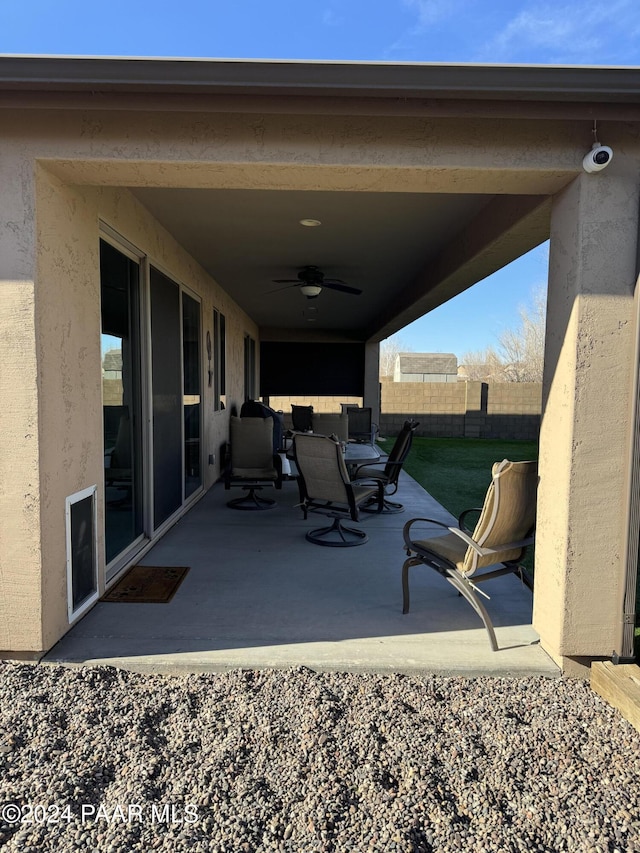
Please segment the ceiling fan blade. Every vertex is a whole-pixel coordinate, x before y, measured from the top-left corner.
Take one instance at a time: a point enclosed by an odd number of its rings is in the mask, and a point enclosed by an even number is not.
[[[323,287],[345,293],[356,295],[362,294],[362,290],[340,283],[334,280],[330,280],[328,281],[325,279],[322,284]]]
[[[300,286],[301,282],[297,281],[292,283],[286,284],[286,286],[271,290],[266,292],[268,294],[279,292]],[[278,283],[277,281],[274,283]]]
[[[271,280],[275,283],[284,284],[302,284],[303,282],[299,279],[278,279],[276,280]]]

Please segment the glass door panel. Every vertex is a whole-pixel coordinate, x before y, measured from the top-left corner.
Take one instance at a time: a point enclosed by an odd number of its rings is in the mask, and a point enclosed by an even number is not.
[[[184,292],[182,296],[183,318],[183,403],[184,425],[184,465],[185,498],[189,496],[201,486],[201,374],[200,304]]]
[[[101,304],[102,330],[101,341],[102,363],[104,458],[105,466],[105,532],[106,560],[108,564],[143,534],[141,363],[139,308],[139,265],[105,241],[100,241]]]
[[[180,294],[178,285],[153,267],[150,271],[152,379],[153,457],[154,529],[156,529],[182,505],[183,497],[182,433],[182,363],[180,317]]]

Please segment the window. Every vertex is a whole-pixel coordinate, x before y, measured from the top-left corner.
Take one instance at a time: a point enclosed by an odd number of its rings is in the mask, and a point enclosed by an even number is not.
[[[214,329],[213,354],[209,353],[209,361],[213,355],[213,369],[212,373],[214,394],[214,411],[219,411],[224,410],[225,406],[226,384],[226,331],[225,316],[215,308],[213,313],[214,321]]]

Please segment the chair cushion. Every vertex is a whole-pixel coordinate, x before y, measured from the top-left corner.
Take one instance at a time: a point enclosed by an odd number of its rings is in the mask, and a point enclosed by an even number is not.
[[[388,478],[383,465],[378,466],[366,466],[358,467],[357,472],[357,479],[373,479],[387,481]]]
[[[459,570],[463,569],[465,555],[468,547],[464,541],[454,533],[448,533],[443,535],[427,539],[413,541],[413,545],[418,549],[423,549],[426,553],[431,552],[442,557],[455,565]]]
[[[255,417],[243,418],[232,416],[230,420],[231,466],[233,471],[244,469],[273,469],[273,422],[271,418],[264,419]]]
[[[489,486],[480,517],[473,532],[472,537],[482,548],[498,548],[500,545],[525,539],[535,524],[537,483],[537,461],[511,462],[507,459],[495,464],[492,469],[492,481]],[[520,559],[523,548],[517,548],[481,557],[473,549],[469,549],[466,557],[464,569],[468,574],[499,562],[511,561]]]
[[[360,505],[363,501],[372,496],[378,494],[378,486],[353,485],[353,492],[356,505]]]

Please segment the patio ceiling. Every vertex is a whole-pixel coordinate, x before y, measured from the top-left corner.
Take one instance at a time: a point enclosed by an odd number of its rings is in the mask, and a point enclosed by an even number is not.
[[[490,203],[492,196],[401,193],[253,190],[213,190],[140,188],[132,190],[142,203],[263,329],[311,330],[322,329],[359,337],[374,336],[393,313],[390,305],[416,282],[435,256]],[[307,264],[319,266],[327,277],[338,278],[363,292],[358,296],[325,289],[317,299],[307,299],[299,290],[274,283],[274,279],[295,279],[299,269]],[[299,222],[308,217],[322,222],[319,227],[305,227]]]

